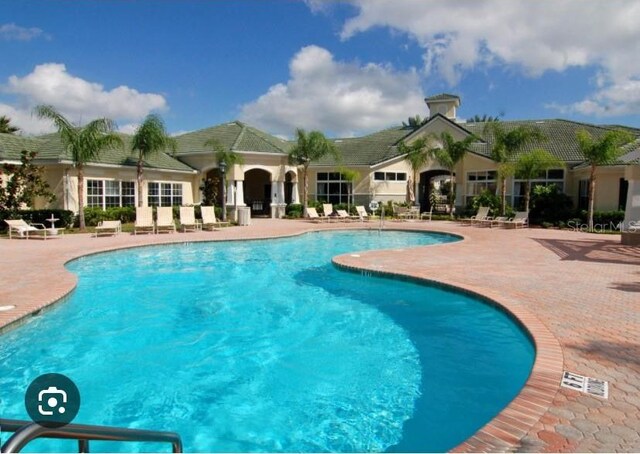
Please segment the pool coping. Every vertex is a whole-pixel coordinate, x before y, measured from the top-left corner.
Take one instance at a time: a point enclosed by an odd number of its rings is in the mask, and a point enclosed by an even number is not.
[[[368,252],[362,252],[358,258],[350,254],[342,254],[333,258],[332,262],[340,268],[357,272],[367,272],[375,275],[426,283],[465,293],[497,307],[515,320],[528,334],[535,346],[535,358],[529,377],[516,397],[492,419],[469,438],[452,449],[451,452],[500,452],[517,450],[521,441],[551,406],[554,398],[558,392],[563,370],[564,360],[561,344],[542,321],[527,309],[516,305],[496,294],[490,294],[485,290],[479,292],[469,285],[440,278],[427,278],[422,276],[377,269],[365,263],[355,264],[349,262],[364,258]],[[456,242],[440,244],[445,246]]]
[[[536,355],[531,374],[519,394],[496,416],[471,437],[451,450],[457,452],[512,451],[517,449],[520,442],[547,411],[558,391],[564,363],[561,345],[548,328],[531,312],[503,298],[499,294],[484,289],[480,292],[472,286],[446,279],[426,278],[417,274],[379,270],[364,263],[362,259],[372,252],[396,252],[395,248],[370,251],[355,251],[333,257],[332,262],[343,268],[402,278],[407,278],[452,288],[494,303],[520,323],[530,335],[535,345]],[[57,292],[46,300],[14,314],[0,313],[0,335],[20,326],[33,316],[66,301],[77,285],[77,276],[64,267],[67,263],[92,255],[143,247],[206,242],[254,241],[294,237],[310,233],[329,231],[378,230],[373,225],[334,225],[328,228],[316,224],[305,226],[294,232],[270,234],[248,238],[186,238],[171,235],[150,243],[117,245],[106,245],[96,250],[84,252],[77,251],[62,263],[64,278],[56,287]],[[385,231],[393,230],[443,234],[459,237],[459,241],[420,246],[409,246],[404,249],[444,247],[465,243],[469,238],[464,233],[410,227],[405,224],[404,228],[384,227]],[[359,258],[360,264],[347,263]]]

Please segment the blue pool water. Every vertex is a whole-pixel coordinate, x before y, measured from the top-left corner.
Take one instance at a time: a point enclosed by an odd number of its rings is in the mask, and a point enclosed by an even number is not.
[[[519,392],[531,369],[535,351],[527,336],[502,312],[467,295],[427,285],[342,271],[329,262],[336,254],[372,249],[392,249],[454,241],[452,236],[419,233],[358,231],[314,233],[287,239],[148,247],[84,257],[67,265],[80,279],[71,299],[0,338],[0,416],[27,419],[22,397],[29,383],[40,374],[57,371],[71,377],[80,389],[83,401],[75,422],[178,431],[188,451],[443,451],[461,442],[494,416]],[[135,450],[168,450],[166,445],[92,443],[92,451]],[[76,450],[69,441],[37,441],[28,446],[32,450]]]

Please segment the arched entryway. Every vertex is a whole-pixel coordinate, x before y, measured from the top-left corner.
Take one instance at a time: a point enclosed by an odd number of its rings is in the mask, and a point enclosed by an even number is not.
[[[450,185],[450,175],[449,171],[441,169],[423,171],[420,175],[418,200],[421,208],[421,212],[431,211],[432,202],[436,202],[433,208],[433,212],[447,212],[448,208],[447,196]]]
[[[252,216],[271,216],[271,173],[263,169],[255,168],[245,172],[244,177],[244,201],[247,206],[251,208]]]

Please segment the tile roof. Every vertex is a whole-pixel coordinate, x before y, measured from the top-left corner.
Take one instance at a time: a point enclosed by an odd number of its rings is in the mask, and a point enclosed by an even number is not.
[[[576,138],[577,131],[584,129],[597,139],[613,128],[557,119],[549,120],[503,121],[499,123],[508,131],[519,126],[535,126],[546,136],[546,140],[533,142],[524,147],[521,153],[526,153],[537,148],[543,148],[561,160],[570,163],[579,163],[584,161],[584,157],[580,151]],[[476,135],[485,139],[486,143],[475,143],[472,148],[474,152],[489,157],[493,140],[491,135],[484,137],[483,131],[486,123],[482,122],[464,124],[465,128]]]
[[[55,162],[68,161],[72,159],[70,154],[64,147],[60,139],[59,134],[55,133],[37,137],[22,138],[25,144],[31,147],[38,152],[37,161],[51,161]],[[135,167],[137,162],[136,156],[131,151],[131,136],[119,133],[119,135],[123,140],[125,147],[101,151],[97,159],[90,162],[98,164],[129,166]],[[189,166],[174,158],[165,152],[159,152],[146,159],[144,163],[144,168],[151,169],[168,170],[188,172],[194,172],[195,170]],[[15,140],[11,138],[6,138],[7,134],[0,134],[0,150],[11,147],[15,150]],[[0,159],[8,159],[0,154]]]
[[[284,154],[288,153],[291,143],[247,125],[239,121],[236,121],[228,123],[222,124],[177,136],[178,147],[177,156],[181,156],[196,153],[212,152],[211,147],[207,147],[203,144],[208,140],[213,138],[217,139],[226,150]]]
[[[413,128],[407,127],[395,127],[357,138],[348,138],[332,139],[332,141],[340,151],[341,155],[341,164],[346,165],[373,165],[387,160],[400,155],[400,154],[395,146],[399,141],[413,132]],[[335,160],[331,157],[325,157],[314,165],[335,165]]]
[[[20,161],[22,150],[36,150],[39,145],[39,140],[32,138],[24,137],[17,135],[2,133],[0,133],[0,160],[16,161]]]

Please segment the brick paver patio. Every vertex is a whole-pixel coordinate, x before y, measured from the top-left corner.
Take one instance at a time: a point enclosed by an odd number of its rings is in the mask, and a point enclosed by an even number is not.
[[[411,248],[401,251],[372,251],[359,253],[357,258],[349,254],[333,259],[339,265],[438,281],[487,296],[507,308],[529,328],[534,337],[538,352],[532,375],[520,395],[495,419],[456,450],[483,450],[625,452],[640,451],[640,248],[621,246],[619,235],[595,235],[575,232],[537,229],[504,230],[461,226],[448,222],[387,222],[387,228],[436,230],[462,234],[466,241],[442,245]],[[232,227],[212,232],[106,237],[94,238],[86,234],[65,236],[47,241],[0,239],[0,306],[14,305],[15,309],[0,312],[0,326],[10,329],[7,325],[62,298],[74,289],[75,276],[65,270],[64,263],[75,257],[105,250],[159,243],[260,238],[293,235],[312,230],[330,228],[361,228],[362,224],[316,224],[300,221],[256,219],[249,227]],[[559,387],[562,369],[609,381],[609,399],[602,399]]]

